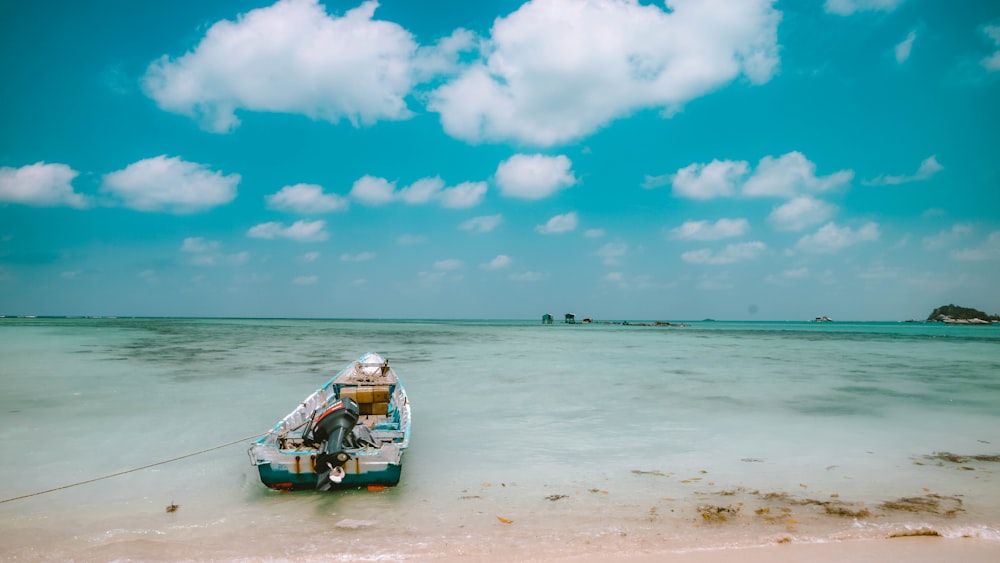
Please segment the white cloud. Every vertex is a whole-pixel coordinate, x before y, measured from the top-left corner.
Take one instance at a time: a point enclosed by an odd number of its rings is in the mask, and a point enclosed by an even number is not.
[[[982,244],[977,247],[969,248],[953,251],[951,255],[953,259],[961,261],[977,261],[1000,260],[1000,231],[992,231]]]
[[[366,205],[375,206],[387,204],[394,200],[395,183],[389,181],[383,178],[366,175],[354,182],[350,193],[350,197]]]
[[[808,276],[809,272],[808,268],[804,267],[794,269],[785,271],[780,274],[782,278],[789,279],[800,279],[804,278]]]
[[[717,265],[728,264],[755,259],[767,249],[765,243],[758,241],[736,243],[727,245],[722,252],[716,253],[709,249],[703,249],[685,252],[681,256],[682,260],[688,263]]]
[[[247,263],[250,256],[249,252],[243,251],[238,253],[225,255],[221,258],[224,264],[234,266],[239,266]]]
[[[657,175],[650,175],[646,174],[640,186],[644,189],[653,189],[670,184],[673,176],[669,174]]]
[[[934,235],[928,236],[922,239],[923,248],[930,251],[944,248],[953,245],[959,240],[971,234],[972,232],[972,226],[965,224],[954,224],[950,230],[940,232]]]
[[[800,231],[808,227],[827,221],[838,211],[836,206],[808,196],[801,196],[793,199],[773,210],[768,217],[768,221],[772,223],[776,229],[786,231]]]
[[[564,188],[570,187],[578,182],[571,169],[572,164],[569,158],[563,155],[554,156],[517,154],[499,164],[495,174],[495,179],[502,195],[529,200],[537,200],[545,198]]]
[[[896,9],[905,0],[826,0],[824,7],[827,13],[845,16],[850,15],[862,11],[875,11],[890,12]]]
[[[650,289],[654,288],[665,289],[673,286],[676,284],[669,284],[657,283],[653,277],[648,275],[640,275],[627,278],[623,272],[609,272],[601,278],[601,281],[611,284],[613,284],[622,289]]]
[[[443,207],[455,209],[471,208],[477,206],[483,199],[487,191],[487,184],[484,182],[465,182],[449,188],[442,191],[440,195],[441,203]]]
[[[1000,71],[1000,25],[987,25],[982,27],[982,32],[992,41],[996,50],[990,55],[981,59],[981,65],[989,72]]]
[[[749,222],[745,218],[733,219],[722,218],[713,223],[704,220],[698,221],[688,221],[671,230],[671,236],[676,239],[689,240],[715,240],[743,236],[750,228]]]
[[[104,175],[101,190],[121,199],[125,207],[144,212],[166,212],[178,214],[187,214],[201,212],[230,202],[236,197],[238,185],[241,179],[239,174],[225,175],[218,171],[210,171],[206,165],[185,161],[179,158],[162,155],[130,164],[124,169]]]
[[[479,49],[479,39],[476,34],[468,30],[460,28],[455,30],[449,36],[442,38],[436,45],[419,47],[413,61],[413,71],[418,81],[429,81],[441,76],[456,74],[460,69],[460,57],[463,52],[471,52]]]
[[[932,155],[922,161],[915,173],[911,175],[882,175],[870,180],[866,180],[861,183],[867,185],[896,185],[918,181],[927,180],[945,168],[936,160],[936,155]]]
[[[368,1],[338,17],[329,15],[317,0],[282,0],[271,6],[250,11],[234,21],[220,21],[210,27],[198,45],[191,51],[175,59],[165,55],[149,66],[143,80],[144,90],[162,109],[194,118],[208,131],[227,132],[239,124],[236,110],[303,114],[312,118],[335,122],[345,118],[354,125],[371,123],[384,119],[403,119],[411,116],[404,100],[414,83],[413,65],[418,48],[409,32],[394,23],[372,19],[378,2]]]
[[[340,260],[346,262],[363,262],[372,260],[376,258],[376,253],[367,251],[354,254],[345,253],[340,256]]]
[[[319,280],[318,276],[313,275],[309,276],[300,276],[293,279],[292,282],[295,285],[305,286],[308,285],[315,285]]]
[[[247,235],[252,238],[271,239],[283,238],[301,242],[315,242],[327,240],[329,235],[325,228],[326,224],[323,220],[312,221],[300,220],[287,227],[281,222],[270,222],[259,224],[248,230]]]
[[[758,85],[769,80],[778,66],[777,26],[781,16],[769,0],[736,0],[732,1],[672,0],[668,10],[633,0],[532,0],[507,16],[494,20],[490,38],[483,43],[484,60],[471,64],[456,78],[431,93],[429,109],[440,113],[443,126],[450,135],[473,142],[511,140],[544,147],[580,138],[615,120],[646,108],[661,108],[674,113],[685,103],[720,88],[741,76]]]
[[[385,205],[397,201],[402,201],[411,205],[428,203],[434,201],[440,202],[443,207],[456,209],[473,207],[481,203],[487,191],[487,184],[483,182],[466,182],[446,188],[443,180],[439,177],[423,178],[397,191],[394,183],[383,178],[367,175],[355,181],[349,194],[351,198],[366,205],[373,206]]]
[[[423,178],[400,190],[398,196],[404,202],[410,204],[422,204],[427,203],[439,195],[441,191],[445,186],[445,182],[439,177],[433,177],[431,178]]]
[[[901,64],[910,58],[913,43],[916,38],[916,31],[911,31],[904,40],[895,46],[894,52],[897,63]]]
[[[221,243],[205,239],[201,237],[189,237],[184,239],[180,251],[194,255],[189,259],[192,265],[205,267],[228,266],[240,266],[246,264],[249,260],[250,254],[246,251],[230,254],[220,252]]]
[[[442,271],[430,272],[422,271],[417,273],[418,278],[425,283],[438,283],[447,278],[447,272]]]
[[[181,248],[182,252],[197,253],[215,252],[220,246],[220,242],[207,240],[201,237],[189,237],[184,239]]]
[[[536,231],[542,234],[559,234],[571,231],[577,227],[578,219],[575,211],[570,213],[562,214],[554,216],[547,221],[546,224],[536,226]]]
[[[601,238],[606,234],[604,229],[596,228],[591,228],[593,229],[587,229],[584,233],[585,238]]]
[[[301,261],[305,263],[312,263],[316,261],[319,257],[321,253],[313,251],[314,252],[307,252],[303,254],[300,258]]]
[[[742,193],[747,196],[758,197],[793,197],[801,193],[813,193],[827,191],[847,184],[853,179],[854,173],[849,170],[842,170],[827,176],[820,177],[815,174],[815,164],[810,161],[800,152],[794,151],[777,157],[766,156],[760,160],[753,173],[743,186]]]
[[[849,227],[839,228],[832,222],[825,225],[814,234],[802,237],[794,247],[798,250],[811,253],[831,253],[862,242],[878,240],[880,234],[878,226],[874,221],[867,223],[855,231]]]
[[[269,195],[266,199],[268,207],[272,209],[290,211],[302,214],[313,214],[324,213],[346,209],[349,205],[348,200],[341,196],[334,194],[324,194],[322,186],[311,184],[298,184],[284,187],[275,194]]]
[[[679,196],[695,199],[704,200],[735,195],[737,187],[748,170],[748,163],[741,161],[724,161],[714,160],[707,164],[701,164],[695,163],[681,169],[672,177],[673,193]]]
[[[602,258],[604,264],[609,266],[619,264],[621,258],[627,254],[628,248],[627,244],[623,243],[607,243],[597,250],[596,254]]]
[[[917,172],[914,176],[916,180],[921,180],[929,178],[938,172],[943,170],[943,166],[938,163],[934,154],[921,162]]]
[[[450,271],[459,269],[463,266],[463,262],[458,259],[444,259],[446,260],[441,260],[434,263],[434,269],[439,270]]]
[[[18,168],[0,167],[0,203],[14,203],[42,207],[65,206],[83,209],[89,205],[88,199],[83,195],[76,193],[72,186],[72,181],[79,173],[65,164],[39,162]]]
[[[678,170],[671,178],[674,195],[682,197],[704,200],[735,196],[739,190],[744,197],[794,197],[802,193],[817,193],[847,185],[855,177],[852,170],[842,170],[821,178],[815,174],[816,166],[801,153],[794,150],[778,157],[764,156],[749,176],[750,168],[748,162],[716,159],[707,164],[694,163]]]
[[[464,222],[459,227],[460,229],[480,233],[486,233],[492,231],[502,223],[504,217],[500,214],[484,216],[475,217]]]
[[[506,255],[498,255],[487,263],[481,264],[480,267],[485,270],[495,270],[507,268],[513,263],[512,259]]]
[[[529,271],[514,273],[508,275],[508,280],[519,282],[536,282],[541,281],[547,278],[547,274],[539,272]]]

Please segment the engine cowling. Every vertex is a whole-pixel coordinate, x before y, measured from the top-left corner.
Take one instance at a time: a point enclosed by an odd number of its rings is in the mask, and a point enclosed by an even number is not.
[[[316,461],[317,481],[317,490],[328,490],[335,484],[340,483],[345,474],[343,466],[351,458],[347,450],[350,446],[348,441],[359,417],[359,406],[351,397],[344,397],[326,409],[316,417],[312,430],[312,437],[314,441],[320,443]]]

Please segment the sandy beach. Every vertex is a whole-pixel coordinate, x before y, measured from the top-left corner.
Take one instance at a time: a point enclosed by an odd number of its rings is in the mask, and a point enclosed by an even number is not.
[[[598,553],[557,559],[565,563],[587,563],[599,561],[617,560],[626,563],[649,563],[667,561],[681,563],[795,563],[806,561],[813,563],[854,562],[882,562],[933,563],[948,561],[960,561],[964,563],[992,563],[1000,560],[1000,542],[971,539],[959,539],[955,540],[929,537],[914,537],[877,540],[778,545],[733,549],[714,549],[654,552],[639,554],[628,554]],[[469,560],[457,557],[453,561]]]
[[[72,558],[83,561],[132,560],[137,561],[211,560],[216,561],[375,561],[435,561],[445,563],[476,562],[486,563],[516,561],[529,562],[583,563],[615,561],[622,563],[788,563],[808,562],[813,563],[885,563],[889,562],[930,563],[957,561],[964,563],[993,563],[1000,560],[1000,542],[968,538],[948,539],[929,537],[913,537],[872,540],[858,540],[772,545],[755,547],[691,549],[679,550],[648,548],[639,553],[598,547],[585,554],[526,556],[520,551],[515,555],[501,548],[495,548],[486,553],[475,549],[453,553],[424,545],[437,555],[411,553],[407,554],[362,556],[340,553],[300,553],[293,557],[259,553],[234,546],[222,547],[206,550],[148,539],[86,548],[74,554]],[[0,560],[61,560],[43,548],[0,553]]]

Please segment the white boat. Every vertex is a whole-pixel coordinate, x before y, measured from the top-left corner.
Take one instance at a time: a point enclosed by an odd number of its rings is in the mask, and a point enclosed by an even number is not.
[[[408,446],[410,434],[410,405],[402,384],[388,361],[378,354],[371,351],[345,367],[274,426],[269,432],[252,444],[249,453],[253,465],[257,467],[263,484],[277,490],[308,489],[327,490],[345,488],[392,486],[399,484],[403,455]]]

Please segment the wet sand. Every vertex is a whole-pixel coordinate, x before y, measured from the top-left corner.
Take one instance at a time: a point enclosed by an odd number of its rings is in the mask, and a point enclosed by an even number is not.
[[[639,554],[616,554],[606,552],[548,560],[566,563],[587,563],[610,560],[625,563],[650,563],[666,561],[680,563],[798,563],[807,561],[811,563],[869,562],[874,563],[898,562],[915,563],[938,563],[946,561],[960,561],[964,563],[994,563],[1000,560],[1000,542],[974,539],[948,539],[929,537],[913,537],[876,540],[852,541],[801,544],[788,544],[732,549],[708,549],[679,552],[673,551],[654,552]],[[457,557],[448,561],[470,561]]]

